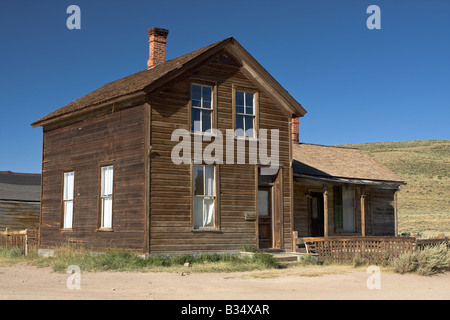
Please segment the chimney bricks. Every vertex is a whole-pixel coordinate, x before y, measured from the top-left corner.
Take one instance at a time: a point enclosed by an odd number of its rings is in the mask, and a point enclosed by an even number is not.
[[[149,41],[149,58],[147,64],[149,69],[161,63],[166,61],[166,48],[167,38],[169,31],[165,29],[153,27],[150,29],[148,29]]]

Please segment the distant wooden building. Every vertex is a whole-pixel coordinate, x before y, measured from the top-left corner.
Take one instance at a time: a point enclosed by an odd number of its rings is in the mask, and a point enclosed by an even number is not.
[[[4,231],[5,227],[11,230],[38,229],[39,225],[40,203],[40,198],[41,178],[40,174],[16,173],[8,171],[0,171],[0,231]]]
[[[294,230],[298,232],[298,237],[316,237],[346,235],[373,236],[392,236],[397,235],[397,194],[400,185],[404,184],[401,178],[363,152],[357,149],[309,144],[299,144],[293,143],[294,191]]]

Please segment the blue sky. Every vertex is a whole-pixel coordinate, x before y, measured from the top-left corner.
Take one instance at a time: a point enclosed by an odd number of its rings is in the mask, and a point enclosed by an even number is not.
[[[109,82],[145,69],[148,56],[148,28],[155,26],[170,29],[167,47],[167,60],[230,36],[234,37],[309,111],[300,122],[300,141],[327,145],[370,142],[450,138],[450,0],[376,0],[218,1],[145,1],[141,0],[113,1],[58,0],[48,1],[0,0],[0,169],[18,172],[41,172],[42,128],[32,129],[30,123]],[[70,30],[66,27],[67,7],[74,4],[81,8],[81,30]],[[368,30],[366,20],[371,16],[365,12],[371,4],[381,8],[381,29]]]

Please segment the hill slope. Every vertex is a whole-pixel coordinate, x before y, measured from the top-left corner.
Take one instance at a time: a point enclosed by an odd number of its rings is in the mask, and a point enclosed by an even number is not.
[[[420,140],[416,141],[388,142],[342,145],[346,147],[358,148],[369,154],[377,161],[384,165],[403,178],[407,185],[401,187],[398,197],[398,227],[399,233],[410,232],[418,232],[423,236],[433,236],[440,232],[450,235],[450,140]]]

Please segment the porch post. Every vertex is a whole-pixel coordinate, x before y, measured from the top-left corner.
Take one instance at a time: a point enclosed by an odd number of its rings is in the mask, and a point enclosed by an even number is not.
[[[365,198],[366,196],[362,187],[361,190],[360,198],[361,212],[361,236],[363,236],[363,238],[366,234],[365,233]]]
[[[323,185],[323,192],[324,210],[324,237],[328,237],[328,196],[327,185]]]
[[[397,209],[398,202],[397,204],[398,189],[394,191],[394,236],[397,236],[398,234],[398,213]]]

